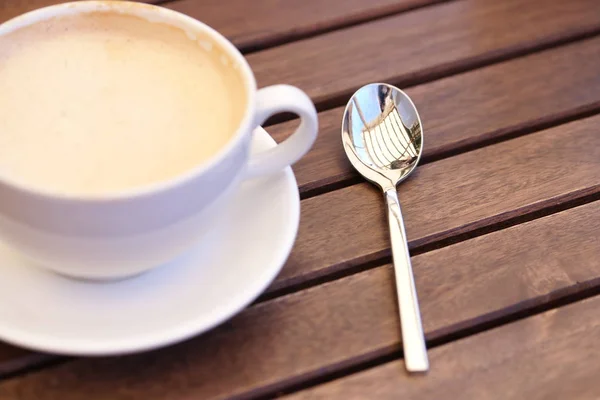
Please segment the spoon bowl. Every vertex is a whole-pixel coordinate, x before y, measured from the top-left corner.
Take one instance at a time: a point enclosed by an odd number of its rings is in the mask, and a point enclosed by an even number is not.
[[[410,98],[402,91],[390,85],[374,83],[363,87],[354,94],[347,105],[342,123],[342,139],[344,148],[354,167],[367,179],[384,189],[390,186],[395,186],[408,176],[418,164],[422,153],[423,145],[422,124],[415,106]]]
[[[361,87],[352,97],[345,110],[342,122],[342,143],[348,158],[356,170],[368,180],[380,187],[384,192],[388,208],[388,216],[402,333],[406,369],[410,372],[427,372],[429,365],[407,240],[396,186],[414,170],[420,159],[423,148],[423,134],[421,121],[415,106],[409,97],[399,89],[387,84],[375,83]]]

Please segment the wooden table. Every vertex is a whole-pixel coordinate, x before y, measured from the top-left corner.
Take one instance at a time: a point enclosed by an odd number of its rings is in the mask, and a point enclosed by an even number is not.
[[[263,399],[287,394],[293,399],[599,399],[600,391],[600,151],[600,0],[458,0],[175,0],[160,3],[208,22],[229,37],[247,55],[261,87],[279,82],[297,85],[311,95],[320,110],[321,132],[315,148],[294,167],[303,199],[300,231],[294,250],[278,279],[256,303],[220,327],[200,337],[157,351],[119,358],[71,359],[34,353],[0,343],[0,399],[64,400],[77,399]],[[426,376],[410,376],[404,371],[384,204],[379,191],[359,178],[346,160],[340,142],[340,123],[344,104],[357,87],[372,81],[386,81],[407,90],[420,111],[425,129],[425,155],[414,176],[399,186],[432,369]],[[54,0],[1,0],[0,21],[50,2]],[[267,128],[278,139],[282,139],[296,121],[288,121]]]

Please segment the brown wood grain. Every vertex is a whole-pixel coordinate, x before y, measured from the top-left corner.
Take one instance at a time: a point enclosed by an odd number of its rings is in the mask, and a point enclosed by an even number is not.
[[[85,397],[91,399],[202,399],[243,398],[276,392],[290,385],[363,361],[395,352],[399,349],[400,337],[392,270],[388,265],[251,307],[223,326],[204,336],[170,348],[134,356],[80,360],[0,384],[0,399],[70,400]],[[600,239],[596,221],[600,213],[599,201],[414,257],[413,263],[425,330],[429,340],[543,303],[590,286],[600,286],[600,248],[597,244]],[[460,358],[466,360],[484,356],[491,365],[503,363],[506,353],[480,350],[478,355],[462,347]],[[432,371],[452,374],[452,357],[435,356],[440,350],[432,350]],[[420,386],[404,380],[391,385],[392,390],[399,385]],[[395,365],[399,379],[403,379],[403,369]],[[490,348],[506,349],[499,345]],[[519,352],[514,352],[515,363]]]
[[[244,51],[272,45],[340,27],[438,2],[441,0],[326,0],[255,0],[251,2],[244,0],[175,0],[164,5],[167,7],[179,11],[198,19],[213,27],[227,37],[239,48]]]
[[[591,109],[600,110],[600,38],[595,38],[531,55],[411,88],[407,90],[420,112],[424,128],[424,160],[503,136]],[[316,144],[310,152],[293,167],[302,193],[358,175],[347,160],[341,144],[340,131],[344,106],[320,113],[320,132]],[[268,131],[280,142],[298,122],[291,121],[270,127]]]
[[[7,21],[7,20],[33,10],[40,8],[70,1],[79,1],[77,0],[0,0],[0,23]],[[130,0],[142,3],[157,3],[161,0]]]
[[[482,400],[491,399],[522,400],[570,399],[593,400],[600,398],[600,364],[597,360],[600,356],[598,341],[600,335],[599,296],[548,312],[434,349],[430,352],[431,370],[427,376],[410,377],[406,374],[401,362],[394,362],[291,396],[290,400],[309,399],[313,400],[396,399],[465,399]]]
[[[536,0],[527,1],[515,0],[467,0],[446,3],[387,18],[251,54],[247,57],[256,74],[260,87],[283,82],[303,88],[319,104],[335,99],[345,99],[357,88],[367,83],[378,81],[403,84],[420,80],[508,56],[564,39],[600,31],[600,2],[593,0],[574,0],[570,1]]]
[[[419,167],[409,179],[401,184],[398,190],[411,249],[499,223],[575,197],[600,192],[600,137],[598,133],[599,115],[490,146]],[[379,189],[367,182],[304,200],[298,238],[287,263],[271,289],[285,287],[353,267],[389,255],[389,240],[383,197]]]

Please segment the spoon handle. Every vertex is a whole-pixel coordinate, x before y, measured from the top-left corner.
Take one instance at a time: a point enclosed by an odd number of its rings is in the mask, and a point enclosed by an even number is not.
[[[388,208],[389,222],[393,260],[399,306],[405,362],[406,369],[410,372],[426,372],[429,368],[429,364],[421,320],[417,296],[411,264],[407,240],[400,205],[395,187],[384,191]]]

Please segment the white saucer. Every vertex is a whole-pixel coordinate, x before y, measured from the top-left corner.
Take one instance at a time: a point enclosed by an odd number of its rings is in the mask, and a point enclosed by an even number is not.
[[[0,242],[0,340],[36,350],[68,355],[115,355],[147,350],[178,342],[208,330],[228,319],[252,302],[272,281],[286,261],[296,237],[299,221],[299,195],[296,181],[290,167],[283,172],[271,177],[244,182],[239,190],[229,212],[201,245],[180,259],[150,272],[129,280],[111,283],[94,283],[71,280],[28,265],[9,248]],[[254,150],[272,147],[275,143],[263,129],[257,129],[254,141]]]

